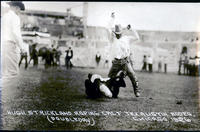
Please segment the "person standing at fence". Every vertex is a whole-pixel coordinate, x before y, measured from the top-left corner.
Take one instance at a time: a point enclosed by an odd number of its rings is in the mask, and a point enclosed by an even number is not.
[[[163,60],[164,64],[164,72],[167,73],[167,57],[164,57],[164,62]]]
[[[158,63],[158,72],[162,72],[162,60],[161,56],[159,56]]]
[[[147,69],[147,60],[146,55],[144,55],[143,60],[142,72],[143,71],[145,71],[146,73]]]
[[[130,55],[130,38],[126,36],[122,36],[121,28],[120,25],[115,25],[115,31],[113,31],[115,35],[115,37],[112,44],[111,48],[112,50],[111,55],[112,53],[112,66],[109,72],[108,76],[111,78],[115,78],[117,74],[120,70],[124,71],[130,79],[132,83],[135,95],[138,97],[140,96],[140,90],[138,86],[138,80],[132,67],[129,59]],[[116,89],[116,91],[118,90],[120,89]]]
[[[99,64],[101,60],[101,56],[99,52],[100,51],[98,51],[95,57],[96,63],[97,63],[97,67],[99,67]]]
[[[151,56],[149,55],[147,59],[148,67],[150,73],[154,72],[153,71],[153,60]]]
[[[200,66],[199,60],[200,62],[200,56],[199,58],[196,54],[195,59],[195,76],[199,76],[199,70],[198,72],[199,68],[199,64]]]
[[[109,68],[109,59],[110,55],[109,54],[109,50],[108,49],[110,48],[106,47],[107,48],[104,54],[104,58],[103,59],[104,61],[103,68]]]
[[[187,55],[187,47],[183,47],[180,55],[179,64],[178,75],[181,75],[182,73],[182,66],[184,69],[184,65],[185,59]]]
[[[188,70],[189,60],[188,56],[185,56],[184,65],[184,75],[188,75],[189,74]]]
[[[71,68],[72,66],[71,60],[73,57],[73,51],[70,46],[69,49],[65,51],[66,53],[65,61],[66,65],[65,63],[67,69]]]

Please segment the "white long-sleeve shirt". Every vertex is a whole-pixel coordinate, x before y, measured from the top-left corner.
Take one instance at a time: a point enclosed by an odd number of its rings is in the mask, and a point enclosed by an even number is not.
[[[1,22],[2,27],[1,30],[1,34],[2,42],[10,41],[16,44],[19,49],[23,49],[23,42],[21,33],[20,20],[19,16],[14,12],[15,11],[10,10],[5,14],[3,15],[1,20],[2,24]]]
[[[114,38],[114,42],[112,43],[111,50],[113,52],[110,52],[114,55],[112,55],[112,59],[117,58],[117,59],[121,59],[127,57],[131,56],[130,55],[130,37],[126,36],[122,36],[120,39]]]

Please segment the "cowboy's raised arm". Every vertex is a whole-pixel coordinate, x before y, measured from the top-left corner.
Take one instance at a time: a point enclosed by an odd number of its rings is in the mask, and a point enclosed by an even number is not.
[[[134,41],[137,41],[135,40],[140,41],[140,38],[138,32],[135,30],[133,30],[134,36],[137,38],[134,38]]]
[[[109,34],[109,41],[112,43],[115,35],[114,35],[113,31],[112,31],[115,25],[115,14],[113,11],[110,17],[108,22],[107,27]]]

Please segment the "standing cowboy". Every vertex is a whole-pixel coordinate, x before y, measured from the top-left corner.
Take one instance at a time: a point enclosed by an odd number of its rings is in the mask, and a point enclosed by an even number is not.
[[[140,90],[138,86],[138,81],[134,71],[131,65],[130,61],[129,57],[130,59],[130,37],[126,36],[122,36],[122,33],[119,25],[115,25],[115,32],[114,30],[115,37],[111,47],[112,47],[112,52],[110,53],[114,53],[112,55],[112,66],[109,72],[108,76],[111,78],[115,78],[117,74],[120,70],[124,71],[130,79],[132,83],[135,95],[138,97],[140,96]],[[113,89],[117,91],[120,89]],[[139,39],[138,37],[137,39]]]

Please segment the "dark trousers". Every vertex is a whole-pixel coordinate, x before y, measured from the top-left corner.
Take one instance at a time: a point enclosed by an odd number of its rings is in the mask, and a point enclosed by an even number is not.
[[[167,64],[164,64],[164,70],[166,74],[167,72]]]
[[[37,56],[35,57],[31,57],[29,61],[29,65],[31,61],[33,58],[33,64],[34,66],[38,66],[38,57]]]
[[[147,71],[147,63],[145,61],[143,64],[142,71]]]
[[[153,70],[153,64],[148,64],[149,68],[149,72],[152,72]]]
[[[98,67],[100,62],[100,58],[98,57],[96,57],[96,59],[97,67]]]
[[[125,59],[114,59],[112,62],[112,66],[110,70],[108,75],[111,79],[116,77],[117,73],[121,70],[125,72],[130,79],[132,83],[133,88],[135,93],[138,92],[140,92],[140,90],[138,86],[138,80],[132,67],[129,60],[127,58]]]
[[[85,89],[86,87],[85,91],[88,98],[97,98],[101,97],[101,93],[99,88],[100,84],[100,80],[98,79],[94,79],[96,80],[92,83],[89,79],[86,79],[85,82]]]
[[[33,59],[33,65],[36,66],[38,65],[38,58],[37,57]]]
[[[71,58],[70,57],[66,57],[65,60],[65,64],[67,69],[71,68],[71,60],[70,62]]]
[[[158,72],[162,72],[162,63],[158,63]]]
[[[97,66],[98,68],[100,60],[96,60]]]
[[[51,67],[51,59],[49,57],[45,59],[45,69],[49,69],[47,68]]]
[[[26,70],[28,66],[27,55],[21,55],[21,57],[19,63],[19,68],[21,64],[21,63],[23,60],[24,58],[25,60],[25,68]]]

